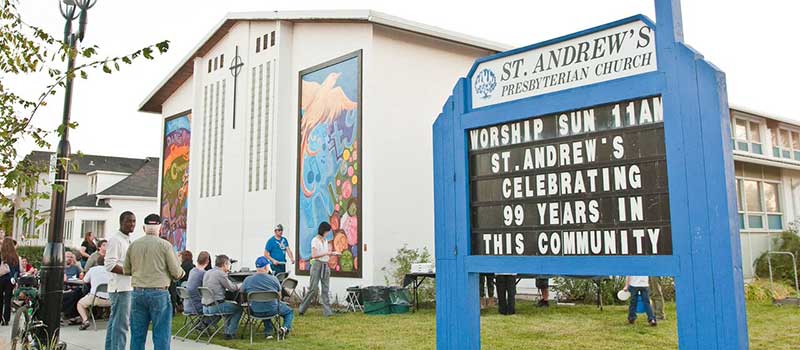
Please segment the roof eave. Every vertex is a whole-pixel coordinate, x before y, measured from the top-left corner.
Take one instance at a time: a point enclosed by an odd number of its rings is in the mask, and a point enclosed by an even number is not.
[[[508,50],[510,46],[447,30],[417,22],[410,21],[373,10],[325,10],[321,11],[271,11],[237,12],[227,13],[224,17],[180,62],[147,96],[139,105],[138,111],[148,113],[162,113],[162,106],[153,100],[187,65],[193,65],[193,60],[215,35],[223,35],[227,33],[219,34],[219,30],[231,28],[233,22],[245,20],[257,20],[261,21],[280,20],[294,21],[311,20],[333,20],[364,21],[399,29],[432,37],[480,49],[500,52]],[[193,67],[189,68],[193,71]],[[182,83],[186,81],[188,77]]]

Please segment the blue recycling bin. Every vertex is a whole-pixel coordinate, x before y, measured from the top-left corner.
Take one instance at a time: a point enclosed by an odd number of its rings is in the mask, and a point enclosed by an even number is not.
[[[646,309],[643,300],[642,295],[637,295],[637,304],[636,313],[639,314],[646,313]]]

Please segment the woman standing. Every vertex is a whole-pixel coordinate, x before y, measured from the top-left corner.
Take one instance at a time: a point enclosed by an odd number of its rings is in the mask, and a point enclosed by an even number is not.
[[[0,252],[0,277],[0,301],[2,301],[2,305],[0,305],[0,324],[4,325],[8,325],[11,317],[11,302],[15,281],[19,274],[20,268],[19,259],[16,252],[13,241],[10,237],[5,237]]]
[[[81,245],[80,250],[80,258],[81,268],[85,267],[86,262],[91,255],[98,250],[92,232],[85,232],[84,239]]]
[[[325,237],[332,229],[331,225],[327,222],[322,222],[318,228],[317,236],[312,239],[312,249],[310,271],[310,289],[299,308],[300,315],[303,315],[307,309],[311,301],[316,295],[319,290],[319,284],[321,284],[321,295],[320,299],[323,309],[323,316],[332,316],[332,312],[329,304],[329,289],[330,269],[328,265],[329,257],[341,254],[330,250],[328,242]]]

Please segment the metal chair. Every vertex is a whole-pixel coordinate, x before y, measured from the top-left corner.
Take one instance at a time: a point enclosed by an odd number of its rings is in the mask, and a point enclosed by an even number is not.
[[[215,328],[212,334],[210,334],[207,340],[207,344],[218,334],[220,330],[224,329],[224,321],[226,317],[232,315],[231,313],[215,312],[217,313],[207,313],[203,312],[204,317],[202,318],[210,317],[212,320],[201,332],[195,341],[199,341],[205,333],[210,332],[214,328]],[[208,300],[214,300],[213,292],[209,288],[205,287],[199,287],[198,290],[200,292],[201,298]],[[223,320],[223,325],[218,327],[217,326],[220,320]]]
[[[185,318],[182,327],[177,330],[173,336],[174,339],[178,339],[185,340],[198,326],[198,324],[201,324],[203,319],[203,314],[202,310],[197,311],[193,312],[187,312],[185,308],[184,309],[183,314]],[[177,293],[183,303],[188,300],[191,304],[191,297],[188,291],[185,287],[177,287]],[[187,331],[183,338],[179,337],[179,334],[186,329]]]
[[[93,295],[92,302],[89,307],[89,313],[93,324],[94,330],[97,330],[96,321],[94,315],[95,302],[98,297],[97,296],[98,293],[107,293],[108,284],[101,284],[96,287],[95,293]],[[101,307],[102,306],[98,306],[96,307]]]
[[[296,296],[302,300],[296,293],[296,288],[299,282],[295,279],[290,278],[286,278],[281,282],[282,290],[282,296],[281,300],[285,300],[286,297],[290,299],[286,302],[291,302],[291,298],[293,295]]]
[[[254,315],[251,307],[254,302],[270,302],[274,301],[280,303],[280,297],[278,292],[270,291],[257,291],[255,292],[248,293],[247,298],[249,306],[248,307],[250,335],[250,342],[252,345],[253,339],[253,326],[258,321],[263,321],[268,320],[272,323],[273,333],[278,341],[281,340],[282,332],[278,332],[281,326],[280,315],[276,313],[276,314],[266,317]]]
[[[283,282],[287,277],[288,279],[289,273],[287,272],[278,272],[280,273],[276,273],[275,276],[279,281],[279,282]]]

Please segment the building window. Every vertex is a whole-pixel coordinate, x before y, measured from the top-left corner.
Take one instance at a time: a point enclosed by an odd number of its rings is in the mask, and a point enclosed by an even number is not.
[[[212,61],[210,58],[208,61],[208,73],[211,73],[212,69]]]
[[[64,241],[68,243],[68,242],[72,240],[73,236],[73,221],[71,220],[67,220],[66,222],[65,220],[64,235]]]
[[[737,150],[759,154],[763,154],[763,144],[761,134],[760,122],[737,117],[734,120],[734,145]]]
[[[779,127],[771,130],[773,147],[773,156],[780,158],[795,160],[800,161],[800,131],[783,127]]]
[[[91,220],[84,220],[81,224],[81,235],[86,235],[84,234],[91,231],[96,239],[103,239],[105,236],[105,221]]]
[[[259,38],[256,38],[256,53],[259,53],[261,50],[261,37],[257,37]]]
[[[270,34],[270,46],[274,46],[275,44],[275,40],[276,34],[275,36],[275,31],[272,31]]]
[[[739,211],[740,230],[761,231],[783,231],[783,219],[780,190],[781,186],[779,170],[774,168],[758,166],[751,164],[745,164],[741,165],[737,162],[736,167],[737,203]]]

